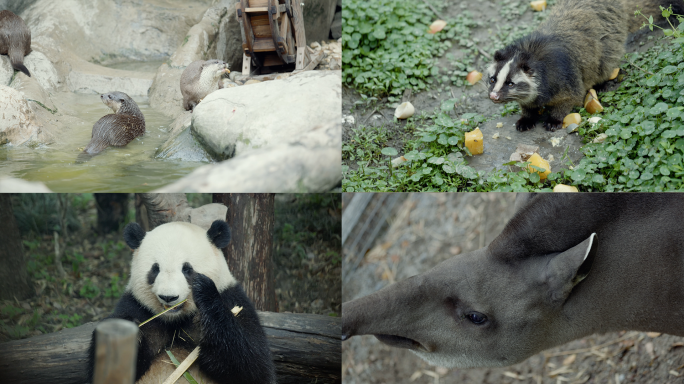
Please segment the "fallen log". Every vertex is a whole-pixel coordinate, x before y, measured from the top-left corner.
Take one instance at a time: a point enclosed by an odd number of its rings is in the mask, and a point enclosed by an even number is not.
[[[259,312],[260,317],[269,341],[277,372],[278,384],[297,383],[341,383],[341,319],[319,315],[264,312]],[[43,383],[84,384],[86,380],[87,351],[96,323],[88,323],[79,327],[62,330],[58,332],[0,344],[0,376],[3,382],[20,384]]]

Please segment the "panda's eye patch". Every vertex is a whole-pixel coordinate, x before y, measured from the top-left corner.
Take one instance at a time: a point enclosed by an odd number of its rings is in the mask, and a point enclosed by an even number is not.
[[[148,284],[152,285],[160,271],[158,263],[154,263],[148,274],[147,279],[148,277]]]
[[[183,274],[189,277],[190,276],[194,273],[194,271],[192,267],[189,263],[185,262],[183,265],[182,270]]]

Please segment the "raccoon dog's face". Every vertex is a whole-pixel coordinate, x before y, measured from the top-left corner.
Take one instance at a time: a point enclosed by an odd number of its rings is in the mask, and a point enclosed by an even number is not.
[[[529,55],[522,52],[504,49],[496,52],[494,58],[496,62],[490,65],[486,71],[487,79],[489,86],[489,97],[495,103],[504,103],[514,101],[524,104],[528,104],[534,101],[537,96],[538,81],[536,72],[533,68]]]

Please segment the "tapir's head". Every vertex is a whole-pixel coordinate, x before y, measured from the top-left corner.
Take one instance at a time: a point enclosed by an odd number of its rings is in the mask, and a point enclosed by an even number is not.
[[[499,255],[500,250],[493,251],[492,246],[451,258],[427,272],[399,282],[371,295],[342,304],[343,340],[355,335],[372,334],[388,345],[410,349],[431,364],[450,367],[500,366],[516,363],[554,344],[551,325],[562,317],[563,304],[572,299],[572,293],[578,283],[587,276],[596,252],[597,244],[596,233],[566,250],[532,257],[512,258]]]

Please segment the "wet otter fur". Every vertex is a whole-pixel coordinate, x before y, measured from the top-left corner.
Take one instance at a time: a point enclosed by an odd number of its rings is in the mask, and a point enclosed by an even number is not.
[[[523,116],[516,122],[517,131],[525,131],[534,127],[540,108],[546,107],[550,115],[542,125],[550,132],[561,128],[563,118],[576,106],[582,106],[587,90],[594,88],[600,92],[614,69],[618,68],[625,52],[625,44],[628,34],[637,31],[644,21],[643,17],[635,17],[634,12],[639,8],[645,16],[653,15],[654,20],[663,20],[659,6],[667,7],[672,5],[675,13],[680,14],[684,13],[684,0],[559,0],[550,10],[546,20],[540,24],[537,30],[495,53],[494,58],[495,62],[487,68],[485,81],[489,82],[489,97],[494,103],[519,102]]]
[[[15,70],[20,71],[30,77],[30,73],[23,63],[24,57],[31,53],[31,31],[20,17],[8,10],[0,11],[0,54],[9,56],[12,66]]]
[[[133,99],[123,92],[112,92],[103,94],[100,96],[103,103],[112,109],[115,113],[106,115],[99,119],[94,125],[92,131],[92,137],[90,141],[79,158],[97,155],[109,146],[121,147],[125,146],[136,137],[142,136],[145,132],[145,120],[142,113]]]
[[[229,73],[228,66],[225,62],[218,60],[211,60],[203,61],[201,60],[193,62],[185,68],[181,76],[180,83],[180,87],[183,98],[183,107],[187,110],[192,111],[197,104],[210,93],[223,87],[220,81],[221,77],[224,73]]]

